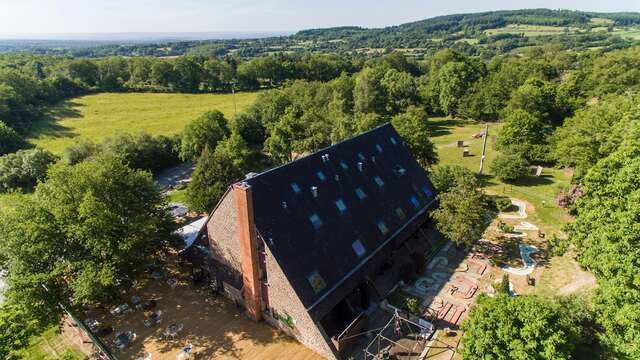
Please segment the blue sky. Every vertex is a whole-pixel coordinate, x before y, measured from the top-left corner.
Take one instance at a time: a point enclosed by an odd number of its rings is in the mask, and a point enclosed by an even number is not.
[[[348,25],[357,25],[369,27],[380,27],[447,14],[502,9],[536,8],[573,9],[593,11],[640,11],[640,0],[438,0],[320,0],[308,1],[280,0],[0,0],[0,33],[22,34],[35,33],[163,32],[202,32],[223,31],[232,32],[291,31],[309,28]]]

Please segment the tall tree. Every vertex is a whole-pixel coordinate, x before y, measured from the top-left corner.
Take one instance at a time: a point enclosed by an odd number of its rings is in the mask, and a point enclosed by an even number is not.
[[[180,157],[184,160],[197,158],[201,153],[206,145],[215,150],[217,143],[227,137],[230,133],[227,120],[221,112],[217,110],[213,110],[205,113],[188,124],[183,131],[182,135],[180,151]]]
[[[438,157],[436,149],[430,139],[431,134],[428,125],[428,118],[426,113],[423,109],[412,106],[407,109],[407,111],[394,117],[391,122],[394,127],[402,137],[409,147],[414,156],[422,166],[427,167],[434,165],[438,162]]]
[[[59,321],[60,311],[56,303],[61,302],[70,306],[99,302],[109,302],[115,298],[122,286],[128,286],[149,260],[157,256],[156,251],[167,244],[174,226],[167,208],[149,173],[132,170],[115,157],[104,156],[72,166],[60,162],[49,170],[47,182],[38,185],[33,198],[25,200],[14,210],[0,218],[0,249],[7,260],[7,297],[23,307],[34,318],[45,324]]]

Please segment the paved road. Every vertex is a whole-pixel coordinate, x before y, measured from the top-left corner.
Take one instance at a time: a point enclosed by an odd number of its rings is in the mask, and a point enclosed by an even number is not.
[[[189,179],[195,167],[195,163],[192,161],[187,161],[187,162],[177,165],[166,170],[159,174],[155,180],[157,186],[162,189],[166,189],[176,185],[182,180]]]

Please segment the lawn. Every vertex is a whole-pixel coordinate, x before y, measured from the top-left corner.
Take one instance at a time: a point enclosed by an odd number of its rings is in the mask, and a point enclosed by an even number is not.
[[[126,132],[144,132],[154,135],[169,135],[179,133],[188,122],[209,110],[218,109],[228,117],[233,116],[235,111],[233,94],[167,94],[145,93],[102,93],[79,97],[62,102],[48,111],[46,118],[32,127],[28,134],[28,140],[32,143],[60,155],[76,138],[86,138],[98,142],[109,136]],[[237,110],[241,111],[255,101],[258,92],[245,92],[235,94]]]
[[[79,360],[86,359],[86,356],[70,344],[63,335],[59,332],[57,328],[53,327],[38,336],[33,338],[29,347],[28,347],[21,352],[21,358],[25,360],[51,360],[55,359],[74,360]]]
[[[487,144],[487,154],[484,166],[486,192],[517,198],[526,201],[532,205],[536,211],[530,215],[530,220],[550,234],[560,232],[563,225],[570,219],[566,212],[555,204],[555,197],[561,189],[569,187],[571,174],[563,170],[550,168],[545,168],[541,177],[530,176],[515,184],[506,184],[490,176],[490,164],[499,154],[494,145],[492,137],[498,133],[501,123],[491,123],[489,129],[489,138]],[[473,139],[472,135],[484,131],[484,125],[479,123],[441,118],[430,119],[434,143],[437,147],[441,165],[455,164],[464,166],[475,172],[479,171],[480,160],[482,151],[482,139]],[[463,140],[470,150],[470,157],[462,157],[463,150],[455,145],[458,140]]]
[[[556,26],[530,25],[522,24],[510,24],[505,27],[490,29],[485,30],[485,34],[489,35],[506,34],[522,34],[529,37],[560,34],[565,32],[566,27]],[[568,27],[569,31],[573,33],[581,30],[573,27]]]

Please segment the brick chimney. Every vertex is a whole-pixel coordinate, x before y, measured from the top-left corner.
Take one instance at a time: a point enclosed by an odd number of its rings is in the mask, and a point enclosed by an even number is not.
[[[236,206],[238,225],[241,265],[243,276],[243,287],[246,312],[255,321],[260,321],[262,308],[261,301],[261,289],[258,256],[258,247],[254,219],[252,192],[251,186],[245,182],[233,184],[233,190]]]

